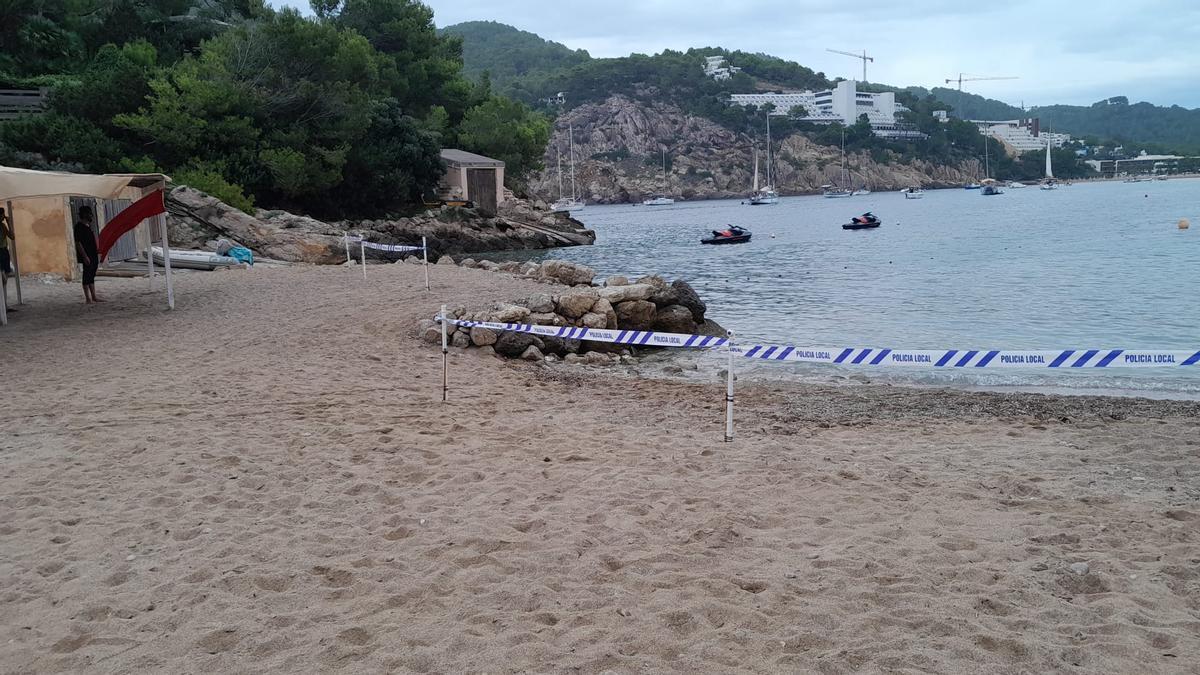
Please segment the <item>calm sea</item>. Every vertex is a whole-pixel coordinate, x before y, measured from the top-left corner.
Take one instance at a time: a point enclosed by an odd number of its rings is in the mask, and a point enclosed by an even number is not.
[[[929,191],[922,200],[906,200],[899,193],[880,193],[846,199],[792,196],[773,206],[747,206],[735,201],[682,202],[670,207],[590,206],[576,216],[598,232],[596,246],[555,250],[543,256],[585,263],[604,275],[657,273],[690,281],[710,306],[710,316],[737,333],[740,340],[811,346],[852,346],[924,349],[1200,348],[1200,180],[1184,179],[1159,182],[1079,184],[1047,192],[1031,187],[988,198],[962,189]],[[919,369],[843,368],[806,364],[760,364],[755,372],[759,377],[818,378],[862,372],[873,380],[971,387],[1122,393],[1191,398],[1200,397],[1200,368],[1168,370],[1118,370],[1061,373],[1042,370],[939,371]],[[755,233],[751,244],[701,247],[699,238],[725,224],[742,225]],[[881,229],[843,232],[839,224],[867,210],[884,220]],[[1196,223],[1189,231],[1176,228],[1181,217]]]

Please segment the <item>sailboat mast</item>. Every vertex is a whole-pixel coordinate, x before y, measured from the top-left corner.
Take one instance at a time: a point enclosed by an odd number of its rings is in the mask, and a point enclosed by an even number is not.
[[[575,170],[573,144],[573,124],[569,128],[569,160],[571,175],[572,200],[577,199],[577,194]]]
[[[1045,178],[1053,178],[1051,154],[1051,140],[1047,137],[1045,169]]]
[[[766,184],[769,189],[773,189],[772,168],[771,138],[770,127],[770,111],[768,111],[766,117],[766,134],[767,138],[766,159]]]
[[[848,184],[845,165],[845,132],[843,128],[841,142],[841,167],[840,182],[843,184],[838,187],[844,188],[848,188]]]
[[[563,197],[562,167],[561,164],[561,146],[556,145],[557,167],[558,191],[558,197],[561,201]]]
[[[759,191],[759,168],[757,151],[756,147],[752,146],[752,150],[754,159],[753,190],[754,194]]]

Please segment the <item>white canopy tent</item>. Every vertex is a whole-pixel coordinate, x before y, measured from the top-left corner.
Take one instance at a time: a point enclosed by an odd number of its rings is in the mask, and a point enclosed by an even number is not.
[[[23,304],[18,263],[15,214],[12,201],[51,197],[89,197],[106,200],[119,198],[127,188],[140,188],[144,195],[154,190],[163,189],[168,178],[162,174],[115,174],[95,175],[40,171],[0,166],[0,203],[6,204],[6,212],[13,227],[10,249],[14,270],[17,304]],[[160,217],[160,235],[163,252],[168,310],[174,308],[174,301],[170,262],[170,252],[165,219]],[[7,284],[0,292],[0,325],[7,325]],[[152,284],[154,259],[147,255]]]

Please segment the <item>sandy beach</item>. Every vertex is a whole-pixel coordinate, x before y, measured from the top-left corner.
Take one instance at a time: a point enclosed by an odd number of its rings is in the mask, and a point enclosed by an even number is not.
[[[875,387],[739,383],[737,440],[723,443],[723,383],[715,376],[690,381],[656,376],[661,367],[643,361],[641,378],[625,370],[501,361],[472,351],[452,353],[450,402],[440,403],[441,350],[418,340],[414,325],[441,305],[476,305],[548,290],[546,285],[481,270],[434,266],[430,294],[416,265],[380,265],[363,281],[358,268],[298,267],[178,275],[174,312],[139,279],[100,279],[97,291],[111,302],[85,308],[77,285],[25,282],[27,303],[0,332],[0,672],[615,672],[769,672],[1196,673],[1200,657],[1200,403]]]

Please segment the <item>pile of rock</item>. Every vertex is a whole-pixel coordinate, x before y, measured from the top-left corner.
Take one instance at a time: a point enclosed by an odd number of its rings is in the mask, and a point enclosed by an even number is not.
[[[690,285],[680,279],[670,283],[656,274],[631,281],[624,277],[610,277],[601,285],[592,285],[596,273],[591,268],[563,261],[494,263],[467,259],[460,265],[511,273],[569,287],[533,295],[513,303],[498,304],[482,309],[457,308],[448,312],[451,318],[468,321],[665,332],[724,336],[726,331],[704,315],[707,307]],[[538,361],[546,358],[593,364],[613,363],[633,356],[635,347],[495,330],[483,327],[462,329],[450,324],[447,328],[452,345],[460,348],[475,347],[492,351],[500,356]],[[426,342],[441,343],[441,329],[433,320],[423,320],[418,328]]]

